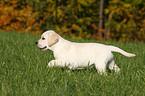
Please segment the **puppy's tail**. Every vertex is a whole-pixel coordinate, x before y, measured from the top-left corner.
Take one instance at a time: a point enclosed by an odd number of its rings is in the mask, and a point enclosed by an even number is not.
[[[114,52],[118,52],[125,56],[130,57],[137,56],[134,54],[128,53],[121,49],[117,47],[113,46],[108,46],[109,49]]]

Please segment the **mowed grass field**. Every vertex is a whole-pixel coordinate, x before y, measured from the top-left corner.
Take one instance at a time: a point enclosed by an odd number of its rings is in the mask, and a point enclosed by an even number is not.
[[[54,59],[52,52],[48,50],[46,51],[42,51],[34,44],[40,37],[40,35],[24,34],[13,33],[9,32],[10,33],[4,33],[0,32],[0,95],[3,96],[87,96],[91,95],[102,96],[145,96],[145,43],[138,43],[120,42],[106,41],[108,42],[103,41],[91,40],[71,40],[69,41],[82,42],[93,42],[107,44],[116,46],[128,52],[136,54],[138,56],[129,58],[122,55],[118,53],[113,53],[116,64],[120,67],[121,71],[119,74],[115,74],[115,73],[108,70],[108,74],[109,75],[105,76],[98,74],[96,68],[91,68],[93,69],[88,68],[81,70],[70,70],[67,68],[58,68],[60,67],[52,68],[47,68],[47,65],[50,60]]]

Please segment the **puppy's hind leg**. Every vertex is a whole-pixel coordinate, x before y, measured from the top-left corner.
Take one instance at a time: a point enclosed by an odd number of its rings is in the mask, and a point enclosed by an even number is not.
[[[95,62],[95,66],[99,74],[102,74],[107,75],[106,70],[106,66],[105,62],[97,62],[99,61]]]
[[[120,68],[116,65],[114,60],[112,59],[109,63],[108,65],[110,70],[115,70],[115,72],[119,73],[120,72]]]

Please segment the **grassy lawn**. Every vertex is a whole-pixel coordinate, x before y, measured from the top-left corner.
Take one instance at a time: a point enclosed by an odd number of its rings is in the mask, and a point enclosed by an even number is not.
[[[117,46],[123,49],[128,52],[133,53],[137,55],[136,57],[129,58],[122,55],[118,53],[113,53],[116,64],[120,67],[122,73],[118,74],[113,74],[115,73],[108,70],[108,76],[103,76],[98,74],[95,68],[90,69],[90,68],[85,69],[81,70],[70,70],[66,68],[58,68],[60,67],[48,69],[47,65],[50,60],[54,59],[52,52],[48,50],[46,51],[42,51],[35,45],[35,41],[37,41],[40,37],[40,35],[25,34],[11,33],[4,33],[0,32],[0,92],[1,96],[22,96],[26,95],[31,96],[87,96],[91,95],[104,96],[145,96],[145,43],[138,43],[120,42],[116,42],[108,41],[106,42],[94,40],[72,40],[70,41],[83,42],[98,42],[111,45]]]

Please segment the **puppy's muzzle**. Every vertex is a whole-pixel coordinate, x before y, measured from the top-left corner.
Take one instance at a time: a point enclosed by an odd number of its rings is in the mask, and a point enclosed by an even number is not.
[[[37,46],[38,43],[39,42],[35,42]]]

